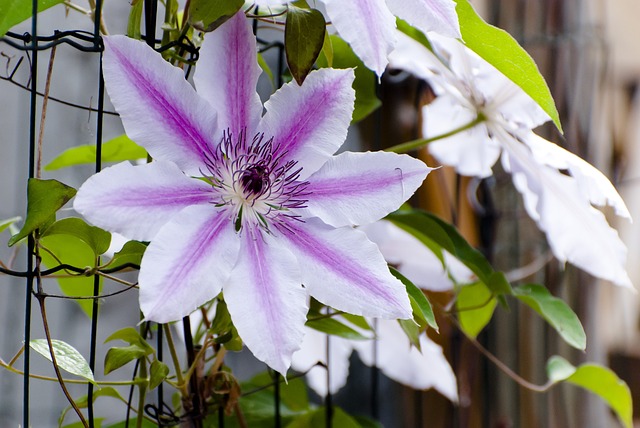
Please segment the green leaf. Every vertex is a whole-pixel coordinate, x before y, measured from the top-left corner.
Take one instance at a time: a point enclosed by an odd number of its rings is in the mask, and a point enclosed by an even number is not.
[[[276,84],[275,82],[273,73],[271,69],[261,53],[258,53],[257,57],[259,66],[265,73],[268,77],[270,82],[271,82],[272,90],[276,90]]]
[[[463,332],[470,337],[475,338],[484,328],[492,318],[497,302],[491,291],[482,283],[475,283],[477,284],[468,285],[461,287],[456,300],[456,308],[458,312],[458,318]]]
[[[371,327],[367,321],[363,316],[354,315],[352,314],[344,313],[340,316],[355,326],[365,330],[372,331]]]
[[[232,351],[242,351],[242,341],[238,334],[236,329],[231,320],[231,318],[225,301],[219,298],[216,307],[215,315],[211,325],[210,331],[218,336],[215,341],[217,343],[224,344],[225,348]]]
[[[101,158],[102,162],[119,162],[127,160],[134,160],[147,158],[147,151],[123,134],[108,141],[102,145]],[[95,144],[90,144],[70,148],[64,151],[43,168],[49,171],[77,165],[86,164],[94,164],[97,152]],[[144,4],[141,0],[138,4]]]
[[[95,385],[94,376],[90,368],[88,363],[85,359],[75,348],[63,341],[55,339],[51,339],[52,346],[58,367],[70,373],[82,377]],[[51,361],[50,349],[46,339],[36,339],[29,342],[29,346],[34,350],[46,358]]]
[[[63,263],[78,267],[85,267],[89,270],[93,269],[96,265],[97,260],[91,247],[86,243],[74,236],[57,234],[44,237],[40,241],[41,248],[40,252],[40,256],[45,267],[52,268],[59,265],[58,259]],[[88,297],[93,295],[95,276],[75,275],[72,276],[58,277],[57,281],[63,294],[74,297],[79,296]],[[90,317],[92,313],[93,301],[90,299],[79,299],[74,301],[81,307],[85,314]],[[98,278],[99,283],[98,292],[102,289],[103,278]]]
[[[8,244],[12,246],[19,241],[24,238],[37,229],[48,223],[58,210],[68,202],[75,195],[76,190],[56,180],[43,180],[34,178],[30,178],[28,182],[27,195],[27,213],[25,222],[19,233],[11,237]]]
[[[431,304],[423,292],[408,279],[393,267],[390,268],[391,273],[402,282],[405,286],[410,299],[414,317],[423,322],[421,324],[427,324],[437,331],[439,330]]]
[[[324,61],[326,61],[327,67],[333,67],[333,60],[334,56],[332,42],[329,34],[326,30],[324,36],[323,45],[321,51],[324,56]]]
[[[551,295],[547,289],[543,286],[538,284],[528,284],[513,289],[517,298],[540,314],[561,336],[568,344],[578,349],[582,350],[586,349],[586,335],[579,319],[569,306],[562,300]]]
[[[581,365],[576,368],[563,358],[558,356],[554,356],[549,361],[547,365],[547,371],[549,379],[553,382],[565,381],[585,389],[597,395],[607,403],[614,411],[625,428],[633,428],[633,413],[632,398],[630,390],[626,383],[619,378],[613,371],[608,368],[595,364],[589,363]]]
[[[244,0],[192,0],[190,4],[188,23],[199,31],[209,32],[214,30],[225,22],[238,12],[244,4]]]
[[[138,241],[129,241],[124,244],[121,250],[115,253],[114,256],[108,264],[109,268],[115,268],[127,264],[131,264],[140,266],[142,258],[147,247],[146,245]]]
[[[21,221],[23,217],[17,216],[4,220],[0,221],[0,233],[7,229],[8,228],[15,223]]]
[[[323,16],[321,12],[315,9],[303,9],[289,4],[286,18],[284,39],[285,41],[285,50],[287,63],[292,75],[298,84],[301,86],[316,60],[323,46],[326,30],[325,28],[326,24]]]
[[[106,339],[105,343],[115,340],[121,340],[127,342],[131,346],[125,347],[113,347],[109,349],[105,357],[104,368],[105,375],[113,371],[134,360],[153,354],[154,350],[139,333],[135,328],[127,327],[115,332]]]
[[[89,225],[81,219],[72,217],[57,221],[50,226],[42,233],[41,237],[57,235],[69,236],[73,236],[85,243],[93,250],[95,256],[99,256],[108,250],[111,240],[111,234],[97,227]]]
[[[137,345],[132,345],[125,347],[113,347],[108,350],[105,357],[104,368],[104,374],[106,375],[130,362],[144,357],[150,354],[147,350]]]
[[[352,340],[369,340],[371,338],[364,335],[334,318],[324,317],[326,318],[310,319],[306,323],[307,326],[316,330],[324,333],[341,337]],[[312,317],[315,316],[323,316],[323,314],[313,314],[310,311],[309,315]]]
[[[161,361],[155,360],[150,364],[150,374],[149,389],[152,390],[158,386],[165,380],[169,373],[169,367]]]
[[[141,0],[134,0],[131,4],[131,8],[128,19],[127,30],[127,36],[137,40],[141,39],[141,24],[143,9],[144,2]],[[49,168],[51,164],[50,164],[45,167],[45,170]]]
[[[92,402],[95,403],[96,399],[100,397],[110,397],[115,398],[125,403],[127,402],[120,394],[117,390],[112,387],[102,387],[93,391],[92,398]],[[79,408],[84,408],[88,407],[88,395],[86,395],[74,400],[74,401]],[[67,413],[74,408],[71,406],[67,406],[63,411],[60,416],[58,420],[58,426],[62,426]],[[71,427],[76,425],[75,423],[70,425],[66,425],[65,428]],[[80,425],[81,428],[84,426]]]
[[[302,378],[290,379],[287,383],[282,383],[280,386],[280,398],[282,403],[289,409],[296,412],[309,409],[309,402],[306,385]],[[273,384],[274,380],[272,376],[269,372],[262,372],[254,376],[248,383],[243,383],[242,386],[243,390],[253,389],[254,388]],[[249,384],[251,384],[251,388],[248,388]]]
[[[562,133],[562,128],[559,117],[553,98],[545,81],[533,59],[517,42],[513,37],[503,30],[487,24],[476,12],[468,0],[456,0],[457,5],[456,10],[458,15],[462,37],[466,45],[484,59],[495,67],[507,77],[523,89],[551,118]]]
[[[118,330],[110,335],[104,342],[105,343],[115,340],[121,340],[130,344],[131,345],[136,345],[150,353],[154,353],[154,350],[140,334],[135,328],[131,327],[125,327],[125,328]]]
[[[420,326],[412,319],[399,319],[397,321],[412,345],[416,347],[421,352],[420,335]]]
[[[379,107],[382,104],[376,95],[376,76],[371,70],[367,69],[357,55],[356,56],[348,44],[337,35],[331,35],[330,39],[333,50],[333,68],[355,68],[355,80],[353,86],[356,93],[355,106],[351,123],[355,123],[363,119]],[[319,67],[328,67],[327,56],[320,56],[317,62]]]
[[[0,37],[4,36],[12,27],[28,19],[32,16],[32,0],[2,0],[0,3]],[[64,1],[65,0],[38,0],[38,12],[41,12]]]

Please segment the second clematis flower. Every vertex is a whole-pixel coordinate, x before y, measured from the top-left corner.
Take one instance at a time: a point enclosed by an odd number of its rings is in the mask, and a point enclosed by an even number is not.
[[[320,0],[326,9],[326,14],[338,33],[350,46],[367,67],[372,70],[380,77],[388,64],[388,56],[394,48],[397,42],[396,25],[396,17],[402,19],[424,33],[433,32],[452,38],[457,38],[461,37],[458,17],[456,13],[456,3],[451,0]],[[253,0],[257,6],[270,7],[291,3],[291,0]]]
[[[167,63],[161,56],[141,42],[121,36],[105,37],[104,74],[107,90],[129,137],[146,148],[155,161],[145,165],[118,164],[90,178],[79,190],[73,207],[93,224],[135,240],[151,241],[142,262],[139,276],[140,306],[146,320],[163,323],[179,320],[222,292],[239,335],[256,357],[284,375],[291,364],[291,356],[302,342],[310,295],[326,305],[351,313],[384,318],[411,318],[411,308],[405,288],[390,273],[377,247],[351,226],[373,222],[400,206],[420,185],[431,169],[413,157],[382,153],[344,153],[333,156],[346,137],[354,105],[353,71],[328,69],[312,72],[301,87],[294,82],[282,86],[263,107],[255,89],[260,72],[256,56],[257,48],[249,20],[240,12],[204,39],[194,78],[197,93],[184,78],[182,70]]]

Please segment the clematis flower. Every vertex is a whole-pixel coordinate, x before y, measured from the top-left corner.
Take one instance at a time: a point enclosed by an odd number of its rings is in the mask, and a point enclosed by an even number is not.
[[[500,158],[506,171],[511,173],[516,188],[523,196],[526,211],[546,235],[551,249],[556,258],[562,262],[569,261],[592,275],[628,287],[632,286],[626,270],[626,248],[615,230],[610,227],[602,213],[592,206],[612,205],[617,215],[629,219],[630,215],[624,202],[611,183],[601,172],[577,156],[536,135],[531,129],[551,119],[538,105],[514,83],[460,42],[431,35],[435,53],[403,34],[400,48],[391,57],[392,66],[405,69],[429,81],[438,95],[434,102],[424,107],[425,122],[423,132],[426,139],[458,129],[467,128],[451,136],[431,143],[428,148],[438,161],[455,167],[460,174],[481,177],[491,176],[494,163]]]
[[[396,44],[396,16],[423,32],[434,32],[450,37],[457,38],[461,37],[457,15],[455,9],[456,3],[452,0],[319,0],[326,7],[326,14],[337,31],[369,69],[373,70],[378,76],[382,75],[388,63],[388,56]],[[269,7],[290,3],[283,0],[255,0],[254,5]]]
[[[79,190],[73,207],[92,223],[132,239],[150,241],[139,272],[140,306],[146,320],[164,323],[180,319],[223,292],[231,317],[242,339],[255,356],[279,372],[286,373],[292,355],[303,339],[309,295],[332,307],[352,313],[385,318],[410,318],[411,308],[405,288],[390,273],[377,247],[351,225],[371,222],[398,208],[418,187],[431,169],[414,158],[386,153],[344,153],[332,156],[344,141],[354,105],[353,70],[325,69],[311,73],[302,87],[293,82],[281,87],[265,105],[266,114],[255,90],[260,71],[256,57],[257,48],[250,23],[241,12],[204,38],[194,79],[197,92],[184,80],[182,70],[171,66],[143,43],[120,36],[105,37],[104,74],[107,90],[129,137],[146,148],[155,161],[145,165],[117,164],[88,179]]]

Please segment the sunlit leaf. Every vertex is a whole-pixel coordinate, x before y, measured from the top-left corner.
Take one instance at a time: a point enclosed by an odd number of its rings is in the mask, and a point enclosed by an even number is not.
[[[547,365],[547,372],[549,379],[553,382],[558,382],[562,381],[576,385],[585,389],[597,395],[607,403],[614,411],[625,428],[633,428],[633,413],[632,398],[630,390],[626,383],[619,378],[613,371],[608,368],[592,363],[583,364],[576,368],[563,358],[558,356],[553,356],[549,361]]]
[[[43,180],[34,178],[30,178],[28,182],[27,195],[27,213],[24,225],[18,234],[12,236],[8,243],[10,247],[31,233],[49,222],[58,210],[68,202],[75,195],[76,190],[56,180]]]
[[[361,60],[356,56],[348,44],[337,35],[330,35],[333,57],[333,68],[355,68],[355,80],[353,84],[356,93],[355,106],[351,123],[355,123],[363,119],[379,107],[382,104],[376,95],[376,76],[372,71],[365,67]],[[320,56],[317,62],[319,67],[328,67],[327,56]]]
[[[285,26],[285,50],[287,63],[292,75],[298,84],[302,85],[305,79],[319,55],[323,45],[326,31],[324,18],[321,12],[316,9],[304,9],[289,4]]]
[[[73,347],[64,341],[52,339],[51,342],[58,367],[70,373],[81,377],[95,384],[94,376],[85,358]],[[29,346],[34,350],[52,362],[49,346],[46,339],[34,339],[29,342]]]
[[[113,424],[104,428],[127,428],[138,427],[137,421],[137,417],[131,417],[128,421],[124,421]],[[157,428],[158,424],[150,421],[146,419],[142,419],[140,427],[143,428]]]
[[[487,24],[476,12],[468,0],[456,0],[457,5],[456,9],[458,16],[463,40],[468,47],[496,68],[524,90],[551,118],[560,131],[562,131],[560,120],[553,98],[548,87],[535,62],[530,56],[517,42],[513,37],[503,30]]]
[[[146,150],[134,142],[124,134],[106,142],[102,145],[101,156],[102,162],[119,162],[127,160],[134,160],[146,158],[147,154]],[[95,144],[90,144],[70,148],[64,151],[43,168],[49,171],[77,165],[86,164],[94,164],[97,154],[97,150]]]
[[[586,335],[578,317],[564,301],[551,295],[544,286],[536,284],[527,284],[514,289],[516,297],[540,314],[561,336],[569,345],[582,350],[586,349]]]
[[[89,225],[81,219],[72,217],[57,221],[50,226],[42,233],[41,237],[51,236],[56,235],[73,236],[79,239],[88,245],[93,251],[95,256],[101,255],[108,250],[111,239],[111,234],[97,227]]]
[[[437,331],[439,330],[431,304],[423,292],[408,279],[394,268],[390,267],[391,273],[403,283],[407,290],[412,308],[414,317],[426,324]]]
[[[398,322],[403,331],[409,340],[411,344],[421,351],[420,336],[420,326],[412,319],[399,319]]]
[[[192,0],[189,9],[188,23],[198,30],[208,32],[213,31],[233,16],[244,4],[244,0]]]
[[[470,337],[475,338],[484,328],[492,318],[497,302],[490,290],[482,283],[462,286],[456,300],[456,309],[458,312],[458,319],[463,332]]]
[[[32,16],[32,0],[2,0],[0,3],[0,37],[4,36],[12,27],[28,19]],[[38,12],[41,12],[64,1],[65,0],[38,0]]]

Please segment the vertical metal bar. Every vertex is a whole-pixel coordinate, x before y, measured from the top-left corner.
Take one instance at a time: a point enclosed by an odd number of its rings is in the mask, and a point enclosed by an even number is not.
[[[326,371],[327,393],[325,399],[325,408],[326,428],[332,428],[333,424],[333,403],[332,405],[333,399],[331,391],[331,372],[330,368],[331,364],[330,353],[330,335],[326,334]]]
[[[145,39],[148,45],[155,48],[155,31],[157,16],[157,0],[144,0],[145,29]]]
[[[104,82],[102,72],[102,50],[99,55],[99,75],[98,98],[98,107],[96,127],[96,147],[95,170],[97,174],[101,169],[102,134],[103,128],[104,100]],[[92,304],[91,330],[90,337],[90,352],[89,363],[91,371],[95,372],[96,360],[98,318],[99,310],[98,299],[93,299]],[[95,4],[94,21],[94,46],[101,46],[100,31],[101,11],[102,7],[102,0],[97,0]],[[94,384],[88,383],[88,399],[87,406],[88,421],[90,428],[95,427],[94,416],[93,396],[94,390]],[[93,296],[99,295],[100,289],[100,277],[94,274],[94,281]],[[96,262],[100,264],[100,257]]]
[[[274,418],[275,418],[274,422],[276,428],[281,428],[281,416],[280,393],[281,395],[280,386],[280,374],[274,371],[274,376],[273,374],[274,382],[274,401],[275,411]]]
[[[33,256],[35,244],[33,237],[29,235],[28,242],[27,268],[29,273],[26,283],[25,299],[24,352],[23,369],[24,373],[23,378],[23,427],[30,427],[29,415],[30,389],[30,349],[29,345],[31,333],[32,291],[34,280],[33,271],[34,265],[33,260]],[[32,34],[31,47],[32,57],[31,61],[30,78],[31,85],[30,90],[30,115],[29,138],[29,179],[35,176],[36,139],[37,87],[37,66],[38,54],[37,47],[38,43],[37,38],[37,23],[38,1],[32,0],[32,13],[31,22],[32,26],[31,30]]]

